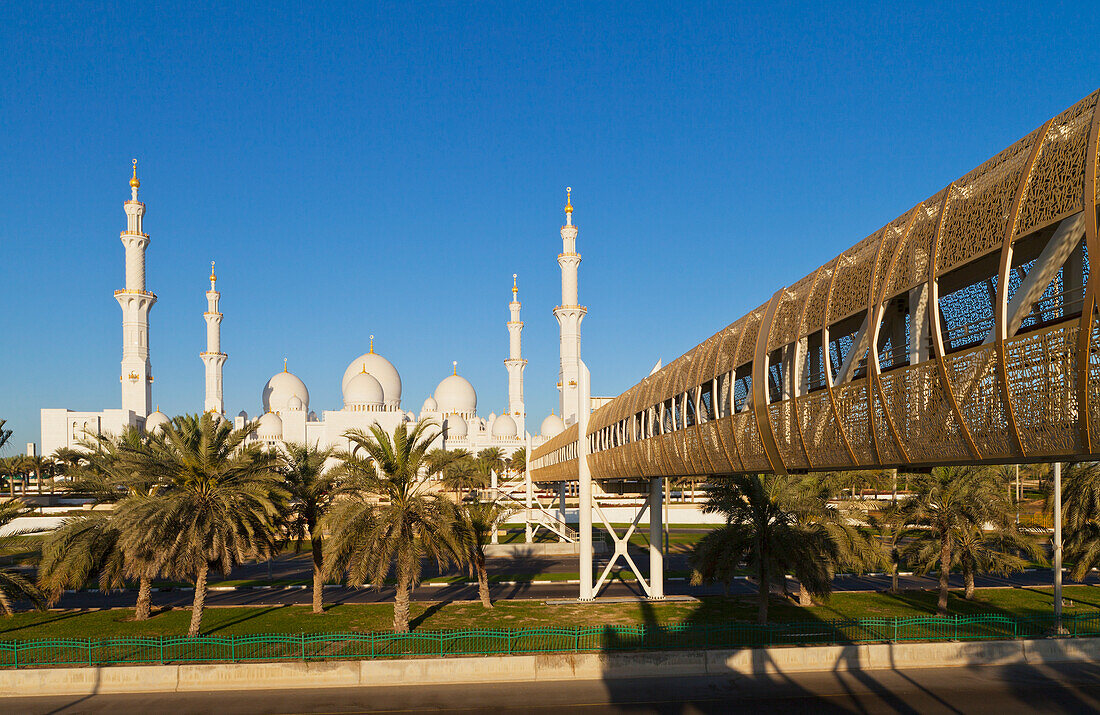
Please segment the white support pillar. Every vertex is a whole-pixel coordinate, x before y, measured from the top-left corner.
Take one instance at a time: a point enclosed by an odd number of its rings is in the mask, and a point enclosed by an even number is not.
[[[1056,461],[1053,465],[1053,489],[1054,493],[1053,514],[1053,562],[1054,584],[1054,611],[1056,632],[1062,632],[1062,500],[1061,487],[1061,463]]]
[[[649,500],[649,550],[650,562],[649,575],[650,599],[663,599],[664,595],[663,582],[663,568],[664,564],[663,543],[663,534],[662,501],[665,479],[661,477],[655,477],[650,479]]]
[[[530,544],[533,542],[533,533],[531,522],[532,511],[534,498],[530,467],[530,459],[532,442],[530,433],[525,433],[525,440],[526,456],[525,465],[525,543]]]
[[[587,429],[590,413],[590,373],[584,362],[580,361],[577,413],[578,431],[579,530],[580,556],[580,580],[579,599],[583,601],[593,600],[593,555],[592,512],[593,508],[592,491],[592,477],[587,460],[588,450]]]
[[[566,512],[566,500],[567,482],[560,482],[558,486],[559,511],[560,519],[563,524],[567,523]],[[565,543],[567,540],[563,534],[559,534],[559,542]]]

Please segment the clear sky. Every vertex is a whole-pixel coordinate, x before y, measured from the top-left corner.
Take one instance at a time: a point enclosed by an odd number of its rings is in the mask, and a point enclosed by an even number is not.
[[[286,359],[311,390],[311,409],[339,409],[343,369],[376,338],[376,350],[394,362],[404,381],[403,407],[414,412],[456,361],[476,387],[482,416],[506,407],[507,302],[513,273],[520,275],[529,420],[535,427],[556,403],[558,268],[564,187],[571,184],[580,233],[583,352],[597,394],[616,394],[644,376],[658,358],[669,361],[1100,86],[1100,19],[1080,0],[1066,3],[515,3],[281,3],[265,10],[254,3],[8,3],[0,7],[0,412],[16,430],[8,455],[39,439],[39,408],[100,409],[119,406],[120,312],[111,292],[123,286],[123,209],[132,156],[138,158],[148,234],[147,287],[160,297],[150,317],[155,402],[170,414],[202,409],[205,296],[210,259],[217,260],[222,300],[226,411],[259,413],[261,387]]]

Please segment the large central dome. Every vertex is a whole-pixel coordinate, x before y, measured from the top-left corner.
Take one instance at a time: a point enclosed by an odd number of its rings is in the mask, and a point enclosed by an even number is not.
[[[371,351],[358,357],[349,364],[342,379],[341,389],[342,393],[346,393],[349,382],[364,371],[374,377],[382,387],[384,403],[386,407],[399,408],[401,399],[402,383],[399,374],[393,365],[385,358],[374,352],[372,347]]]
[[[439,383],[433,395],[438,407],[439,412],[446,414],[456,414],[471,418],[476,414],[477,397],[473,386],[464,378],[455,374],[447,377]]]

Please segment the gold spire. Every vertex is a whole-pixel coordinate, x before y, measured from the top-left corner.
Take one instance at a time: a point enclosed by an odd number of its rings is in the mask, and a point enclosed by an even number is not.
[[[136,174],[136,170],[137,162],[136,157],[133,161],[133,173],[132,177],[130,181],[130,186],[133,188],[139,188],[140,184]]]
[[[374,336],[370,334],[370,346],[369,353],[372,354],[374,353],[373,345],[374,341]]]
[[[515,297],[518,291],[517,282],[517,274],[513,274],[513,285],[512,290],[514,298]]]
[[[564,208],[565,214],[570,214],[573,212],[573,208],[571,204],[571,187],[567,187],[567,203]]]
[[[367,372],[365,368],[365,363],[363,363],[362,366],[361,374],[367,374]]]
[[[287,367],[287,358],[284,357],[284,373],[287,372],[288,372]]]
[[[215,261],[211,261],[211,273],[209,279],[212,285],[216,282],[217,278],[215,274]]]
[[[453,361],[453,375],[457,376],[457,361]]]

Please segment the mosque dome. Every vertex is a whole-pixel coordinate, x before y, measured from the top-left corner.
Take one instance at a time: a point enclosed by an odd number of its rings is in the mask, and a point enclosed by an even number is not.
[[[550,438],[556,436],[564,430],[565,426],[563,420],[557,415],[552,413],[543,420],[540,431],[543,438]]]
[[[508,437],[513,438],[517,436],[517,426],[513,418],[506,413],[496,418],[492,425],[491,433],[493,437]]]
[[[373,351],[373,344],[371,351],[358,357],[349,364],[342,379],[341,390],[346,391],[349,382],[359,374],[365,371],[374,377],[381,386],[383,393],[383,402],[386,406],[399,407],[401,398],[402,386],[400,375],[393,365],[386,359]]]
[[[308,409],[309,401],[309,393],[304,383],[295,375],[285,369],[271,378],[265,386],[262,395],[262,401],[265,412],[283,412],[292,409]],[[300,402],[297,408],[291,408],[290,403],[295,396]]]
[[[237,416],[247,422],[248,420],[248,416],[247,411],[243,410],[239,412]]]
[[[438,406],[436,401],[433,397],[429,396],[424,402],[421,409],[421,413],[434,412],[438,411]]]
[[[283,423],[279,415],[273,412],[268,412],[260,417],[256,430],[257,438],[267,440],[282,438]]]
[[[150,434],[154,433],[154,430],[158,430],[170,422],[170,417],[158,410],[147,416],[145,423],[145,431]]]
[[[289,410],[294,411],[300,411],[303,409],[303,405],[302,400],[296,395],[291,397],[288,401],[287,405]]]
[[[355,407],[381,407],[384,403],[384,391],[380,382],[371,373],[362,371],[344,384],[343,394],[345,409]]]
[[[464,377],[453,374],[439,383],[433,395],[438,407],[439,411],[449,414],[455,414],[472,415],[476,413],[477,400],[476,393],[473,387]]]
[[[455,438],[468,436],[468,428],[466,420],[460,416],[451,414],[447,416],[444,421],[443,428],[445,438]]]

